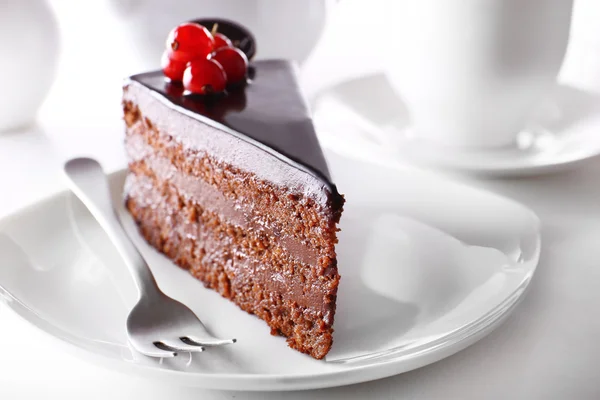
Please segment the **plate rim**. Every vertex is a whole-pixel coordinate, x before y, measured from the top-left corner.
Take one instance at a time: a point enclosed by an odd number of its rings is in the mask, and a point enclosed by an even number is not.
[[[542,163],[525,165],[523,158],[518,158],[515,163],[508,165],[489,164],[476,166],[472,163],[459,164],[430,159],[426,159],[403,161],[397,157],[392,157],[384,152],[377,154],[380,164],[392,167],[400,165],[406,165],[441,172],[445,169],[455,173],[460,173],[472,176],[491,177],[519,177],[549,174],[559,171],[566,171],[577,168],[584,164],[593,160],[600,155],[600,142],[590,150],[586,150],[582,156],[581,151],[576,154],[571,154],[557,161],[548,160]],[[329,92],[334,91],[336,87],[349,83],[363,80],[378,76],[386,76],[382,71],[375,71],[370,73],[336,80],[323,85],[317,89],[311,91],[308,101],[312,111],[316,109],[318,101]],[[333,151],[339,150],[330,144],[331,140],[323,140],[323,135],[318,133],[329,129],[322,129],[317,125],[316,130],[324,146]],[[582,90],[568,83],[557,81],[556,87],[563,86]],[[357,157],[354,151],[346,152],[350,156]],[[485,155],[486,150],[480,150],[479,155]],[[600,110],[597,114],[596,120],[600,120]],[[586,92],[599,95],[592,91],[586,90]],[[418,147],[423,148],[423,144]]]

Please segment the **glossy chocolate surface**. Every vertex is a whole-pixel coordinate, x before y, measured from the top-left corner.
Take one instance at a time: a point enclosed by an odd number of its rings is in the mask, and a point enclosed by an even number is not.
[[[252,63],[250,74],[251,79],[248,85],[231,90],[224,96],[212,98],[184,94],[184,88],[179,84],[166,82],[162,70],[131,76],[130,81],[139,83],[161,97],[167,104],[175,109],[183,108],[192,114],[197,120],[214,126],[268,151],[294,167],[310,173],[319,179],[336,194],[337,192],[331,180],[325,159],[317,138],[306,102],[297,83],[295,68],[290,62],[282,60],[266,60]]]
[[[222,18],[202,18],[189,21],[191,22],[201,24],[211,32],[216,23],[217,27],[216,31],[223,34],[229,38],[235,46],[244,52],[249,60],[252,60],[257,51],[256,40],[253,34],[248,29],[237,22]]]

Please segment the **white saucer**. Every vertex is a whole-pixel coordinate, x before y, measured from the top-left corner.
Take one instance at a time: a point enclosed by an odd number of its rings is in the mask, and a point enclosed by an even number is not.
[[[327,152],[334,177],[347,201],[338,248],[340,272],[342,276],[335,325],[335,345],[325,361],[317,361],[288,348],[283,338],[271,336],[267,325],[206,288],[142,241],[121,202],[124,170],[110,176],[115,202],[127,228],[149,262],[163,290],[191,307],[217,336],[236,336],[237,344],[191,356],[184,354],[169,360],[149,359],[131,351],[126,342],[125,321],[136,292],[123,264],[102,231],[81,204],[70,193],[63,193],[38,203],[0,221],[0,299],[21,316],[84,357],[109,368],[165,382],[227,390],[292,390],[337,386],[378,379],[411,370],[442,359],[474,343],[495,328],[512,311],[526,291],[538,262],[540,247],[539,220],[530,210],[508,199],[438,178],[430,173],[408,169],[388,169],[355,161]]]
[[[319,90],[312,98],[313,114],[322,145],[353,156],[368,159],[377,159],[379,163],[394,165],[401,163],[409,163],[420,166],[467,173],[503,176],[530,175],[545,173],[574,167],[600,154],[600,95],[565,86],[558,86],[552,96],[541,109],[535,121],[519,134],[514,147],[496,150],[460,150],[437,146],[419,139],[412,131],[405,105],[392,89],[384,75],[375,74],[350,80]]]

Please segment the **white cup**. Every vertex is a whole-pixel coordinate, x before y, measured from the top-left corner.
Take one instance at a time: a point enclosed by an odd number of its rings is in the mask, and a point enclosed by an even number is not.
[[[546,95],[553,88],[565,54],[569,36],[573,0],[399,0],[390,3],[387,38],[389,45],[385,65],[386,73],[392,85],[407,105],[415,133],[419,137],[441,145],[465,148],[495,148],[514,145],[516,137]]]

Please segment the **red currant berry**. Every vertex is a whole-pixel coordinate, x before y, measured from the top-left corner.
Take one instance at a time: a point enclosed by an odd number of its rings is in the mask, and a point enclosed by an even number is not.
[[[169,51],[164,51],[161,60],[161,67],[163,71],[164,75],[172,81],[181,81],[183,77],[184,72],[186,68],[186,63],[184,62],[174,60],[169,57]]]
[[[214,41],[214,48],[215,52],[218,49],[225,47],[233,47],[233,45],[230,39],[226,36],[220,33],[215,33],[214,35],[213,33]]]
[[[210,59],[199,59],[190,62],[184,72],[183,79],[183,85],[186,91],[197,94],[207,94],[216,93],[224,91],[227,83],[227,77],[225,71],[218,62]]]
[[[209,31],[204,27],[198,24],[192,23],[184,23],[171,30],[168,36],[166,43],[170,58],[174,60],[186,63],[195,59],[207,57],[213,50],[214,46],[214,39]]]
[[[246,78],[248,62],[246,55],[240,49],[225,47],[227,48],[222,48],[213,53],[210,58],[218,62],[226,72],[228,83],[238,83],[242,81]]]

